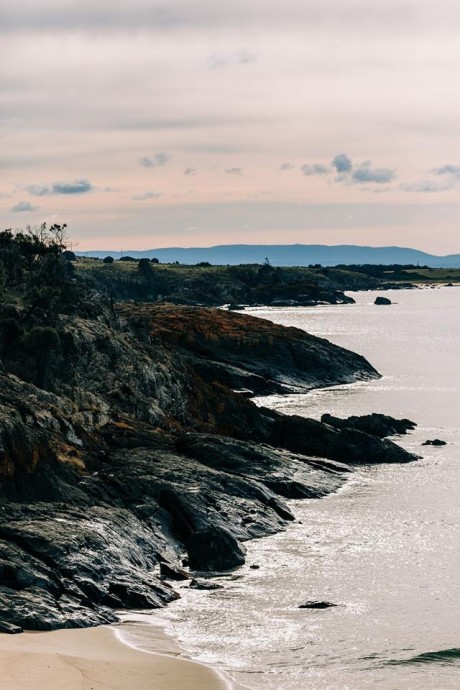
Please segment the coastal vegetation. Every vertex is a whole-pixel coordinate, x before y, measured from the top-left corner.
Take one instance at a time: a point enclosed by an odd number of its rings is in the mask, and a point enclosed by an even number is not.
[[[338,304],[354,302],[344,291],[384,289],[410,287],[431,283],[460,282],[460,271],[449,269],[422,269],[412,266],[339,266],[331,268],[319,266],[293,267],[275,267],[268,263],[243,265],[213,266],[205,262],[195,265],[163,264],[144,258],[138,260],[123,256],[128,260],[98,259],[81,257],[73,263],[76,273],[88,290],[95,290],[107,297],[111,295],[118,300],[151,301],[166,301],[170,303],[215,306],[226,304],[242,305],[311,306],[320,303]]]

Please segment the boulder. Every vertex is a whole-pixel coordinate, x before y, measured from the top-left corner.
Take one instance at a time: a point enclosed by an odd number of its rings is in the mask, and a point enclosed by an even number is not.
[[[209,527],[196,532],[191,536],[186,545],[190,566],[193,570],[206,571],[222,571],[231,570],[245,563],[245,549],[231,534],[222,528]]]
[[[200,590],[214,590],[223,589],[223,586],[217,583],[210,582],[206,580],[202,579],[192,579],[192,580],[189,586],[190,588]]]
[[[325,609],[337,606],[338,605],[327,601],[308,601],[303,604],[302,604],[297,608],[304,609]]]
[[[377,305],[390,305],[392,304],[391,300],[385,297],[379,296],[375,299],[374,304]]]
[[[19,626],[9,623],[1,621],[0,622],[0,633],[15,634],[23,632],[23,628]]]
[[[175,568],[171,565],[165,562],[160,562],[160,576],[164,579],[168,579],[176,581],[182,581],[190,579],[190,575],[184,570],[180,568]]]
[[[439,439],[434,439],[432,440],[428,440],[426,441],[421,445],[426,446],[443,446],[447,444],[448,443],[444,441]]]

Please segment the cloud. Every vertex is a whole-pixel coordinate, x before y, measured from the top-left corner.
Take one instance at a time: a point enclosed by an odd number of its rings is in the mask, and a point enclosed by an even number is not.
[[[443,176],[448,175],[460,179],[460,166],[448,164],[438,168],[434,169],[432,172],[436,175]]]
[[[302,175],[309,176],[324,175],[329,172],[329,168],[323,165],[319,164],[305,164],[301,166]]]
[[[394,169],[384,168],[372,168],[372,161],[366,161],[357,165],[353,164],[351,159],[344,153],[336,155],[331,164],[338,174],[335,181],[339,183],[352,184],[364,184],[368,183],[379,184],[385,184],[394,180],[396,176]],[[314,172],[304,174],[315,174]]]
[[[213,54],[207,58],[207,62],[209,69],[213,70],[237,65],[249,65],[253,63],[257,60],[257,54],[254,53],[248,50],[244,50],[232,53],[227,53]]]
[[[332,161],[332,165],[338,173],[347,173],[351,171],[352,167],[352,163],[350,159],[346,154],[342,153],[337,155]]]
[[[61,195],[78,195],[85,194],[94,190],[95,188],[89,180],[85,179],[77,179],[72,182],[55,182],[50,186],[30,185],[25,188],[31,195],[36,196]]]
[[[225,173],[231,175],[237,175],[235,176],[241,175],[243,174],[242,169],[238,167],[234,167],[234,168],[227,169],[226,168]]]
[[[132,200],[137,201],[144,201],[152,199],[157,199],[161,197],[162,195],[161,193],[152,191],[146,191],[146,192],[135,195],[131,197]]]
[[[395,179],[396,175],[394,170],[386,168],[372,168],[370,160],[352,169],[351,176],[353,182],[360,183],[374,183],[378,184],[389,183]]]
[[[295,168],[296,166],[288,162],[285,163],[284,163],[280,166],[279,170],[284,172],[285,171],[291,170]]]
[[[400,185],[400,189],[406,192],[429,193],[433,193],[445,191],[452,189],[455,185],[455,180],[451,179],[441,181],[433,180],[426,180]]]
[[[166,165],[170,159],[170,157],[167,153],[163,152],[157,152],[151,156],[147,156],[140,159],[139,163],[142,167],[153,168],[160,167]]]
[[[39,207],[33,205],[29,202],[23,201],[21,201],[15,205],[11,208],[10,207],[10,212],[16,213],[27,212],[31,212],[37,210]]]
[[[192,167],[189,167],[184,170],[184,175],[194,175],[197,173],[197,169]]]

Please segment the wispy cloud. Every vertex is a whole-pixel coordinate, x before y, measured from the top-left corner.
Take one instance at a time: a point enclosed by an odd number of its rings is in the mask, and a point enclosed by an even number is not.
[[[296,168],[294,167],[297,167],[289,162],[285,162],[287,163],[283,163],[280,167],[279,170],[283,172],[286,171],[288,171]]]
[[[95,189],[94,185],[87,179],[77,179],[71,182],[55,182],[48,186],[34,185],[29,185],[25,188],[31,195],[36,196],[63,195],[80,195],[88,193]]]
[[[10,212],[17,213],[28,212],[32,212],[38,209],[40,207],[34,205],[29,202],[23,201],[21,201],[17,203],[17,204],[10,208]]]
[[[432,172],[436,175],[443,176],[451,176],[460,179],[460,166],[456,165],[447,164],[439,168],[435,168]]]
[[[432,193],[448,191],[456,187],[460,182],[460,165],[445,164],[447,165],[432,169],[431,172],[435,177],[434,179],[426,179],[401,185],[400,189],[407,192]]]
[[[135,201],[143,201],[160,198],[162,195],[161,193],[153,191],[148,191],[132,196],[131,199]]]
[[[427,194],[451,190],[455,185],[455,181],[450,179],[441,181],[437,180],[426,180],[417,181],[400,185],[400,189],[405,192],[428,193]]]
[[[229,175],[241,176],[243,173],[242,168],[237,167],[233,167],[225,170],[225,173]]]
[[[319,164],[305,164],[301,166],[302,175],[309,176],[326,175],[330,170],[327,166]]]
[[[187,167],[184,171],[184,175],[191,176],[191,175],[195,175],[197,173],[197,169],[192,167]]]
[[[140,159],[139,163],[142,167],[151,168],[155,168],[160,167],[165,165],[170,161],[170,157],[167,153],[163,152],[157,152],[150,156],[146,156]]]

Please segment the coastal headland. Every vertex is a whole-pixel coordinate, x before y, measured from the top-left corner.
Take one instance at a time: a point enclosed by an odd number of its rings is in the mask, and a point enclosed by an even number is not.
[[[0,547],[0,629],[9,632],[90,626],[117,621],[117,610],[161,607],[177,597],[173,580],[234,568],[244,562],[244,540],[280,531],[294,518],[285,499],[322,496],[339,488],[356,463],[407,462],[414,457],[370,427],[361,428],[352,420],[342,428],[332,419],[325,422],[281,414],[257,406],[237,389],[243,384],[259,391],[298,390],[375,378],[379,375],[365,359],[306,333],[240,314],[199,308],[144,304],[119,306],[114,313],[99,312],[96,317],[66,316],[59,327],[60,346],[67,352],[47,359],[46,389],[5,370],[0,373],[0,416],[2,432]]]
[[[0,263],[5,278],[0,309],[0,632],[19,635],[1,638],[0,657],[9,686],[28,690],[32,663],[49,669],[52,679],[45,687],[99,687],[100,675],[85,676],[83,659],[94,652],[87,636],[81,652],[64,663],[67,675],[60,675],[67,636],[34,636],[27,632],[103,626],[118,622],[121,611],[157,609],[180,597],[175,582],[186,581],[191,587],[212,588],[212,575],[235,569],[245,562],[245,541],[282,531],[294,518],[288,499],[318,499],[338,489],[358,464],[409,462],[416,458],[386,437],[409,430],[412,422],[377,415],[341,420],[329,417],[318,420],[286,415],[254,404],[252,395],[301,391],[374,379],[380,374],[363,357],[302,331],[232,311],[160,302],[118,302],[106,284],[90,285],[63,255],[59,225],[39,235],[0,233]],[[127,659],[125,671],[117,666],[124,654],[106,649],[105,658],[91,656],[91,672],[116,657],[117,680],[132,676],[131,661],[143,668],[141,657]]]

